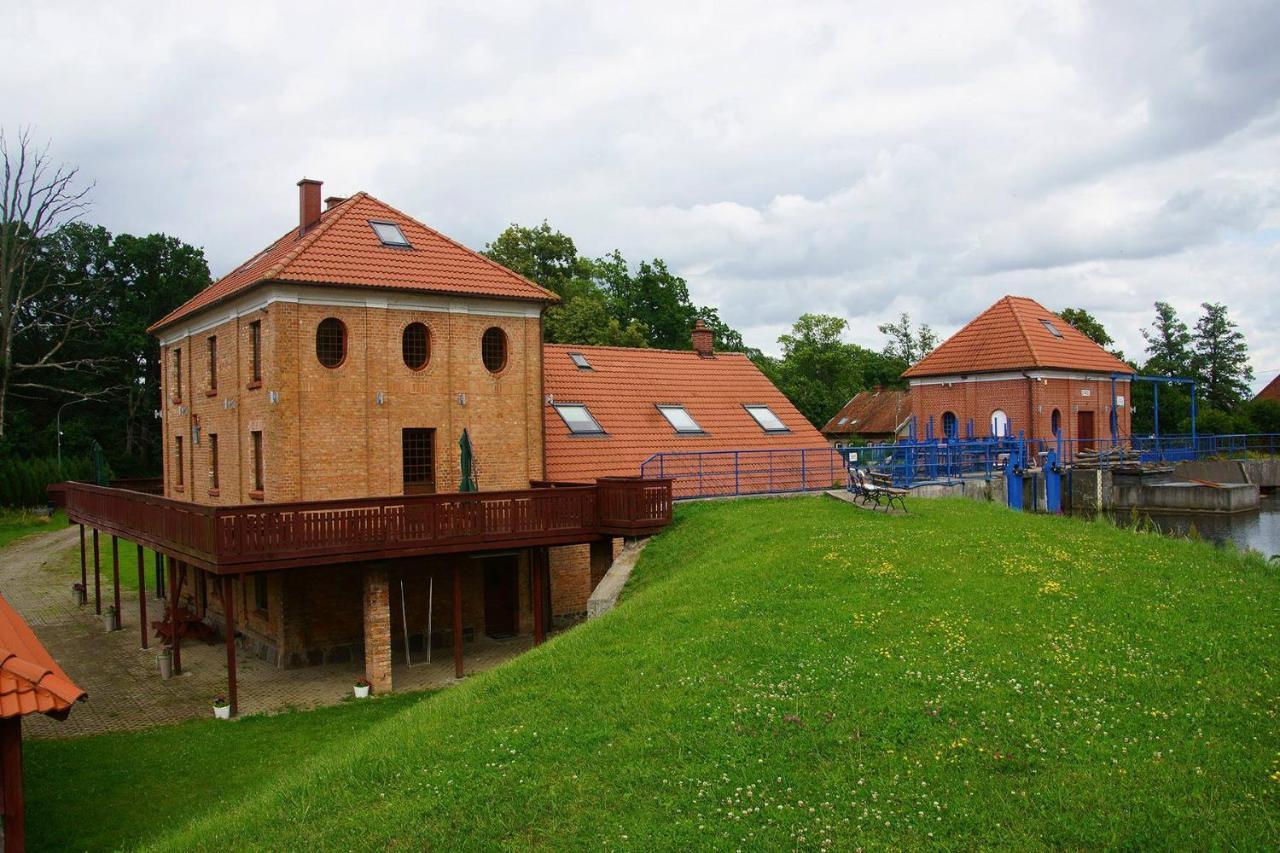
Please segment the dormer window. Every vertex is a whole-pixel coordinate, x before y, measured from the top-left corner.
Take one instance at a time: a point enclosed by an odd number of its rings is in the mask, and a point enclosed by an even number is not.
[[[603,434],[604,430],[591,414],[585,405],[575,404],[556,404],[554,407],[572,434],[578,435],[597,434]]]
[[[677,433],[682,434],[693,434],[705,432],[682,405],[659,405],[656,407]]]
[[[765,432],[772,433],[790,432],[788,428],[767,405],[745,405],[745,409]]]
[[[1063,338],[1061,331],[1049,320],[1043,318],[1040,322],[1051,334],[1058,338]]]
[[[411,248],[411,244],[404,235],[399,225],[393,222],[369,220],[370,225],[383,245],[392,247]]]
[[[593,369],[590,363],[582,353],[576,352],[569,352],[569,357],[578,368],[584,370],[591,370]]]

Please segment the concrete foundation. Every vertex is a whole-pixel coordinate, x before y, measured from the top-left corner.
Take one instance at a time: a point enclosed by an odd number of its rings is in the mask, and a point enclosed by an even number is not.
[[[1209,513],[1231,513],[1256,510],[1260,503],[1259,486],[1242,483],[1212,485],[1184,482],[1132,485],[1118,485],[1114,487],[1115,509],[1135,509],[1145,512]]]

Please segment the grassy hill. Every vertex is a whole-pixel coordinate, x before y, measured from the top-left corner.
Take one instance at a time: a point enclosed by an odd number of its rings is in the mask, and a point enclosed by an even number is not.
[[[199,723],[146,734],[29,745],[32,846],[55,820],[68,846],[90,846],[108,825],[117,841],[169,849],[546,848],[969,846],[1275,847],[1280,834],[1280,569],[1203,544],[1120,530],[1104,524],[1024,515],[970,502],[913,502],[911,517],[880,516],[825,499],[808,498],[681,505],[675,526],[648,547],[622,605],[607,618],[573,629],[512,663],[440,693],[231,724]]]

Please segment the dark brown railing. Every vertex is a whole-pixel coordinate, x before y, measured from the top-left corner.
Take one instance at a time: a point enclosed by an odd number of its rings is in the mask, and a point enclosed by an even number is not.
[[[49,489],[74,522],[82,523],[215,571],[233,572],[486,549],[586,542],[607,535],[633,536],[654,533],[671,523],[671,481],[610,478],[591,484],[542,484],[527,490],[445,494],[212,507],[125,490],[78,483],[59,483]]]

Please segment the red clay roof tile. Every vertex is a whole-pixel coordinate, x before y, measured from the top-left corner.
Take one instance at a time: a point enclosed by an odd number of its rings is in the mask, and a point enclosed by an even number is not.
[[[473,251],[362,191],[323,213],[319,222],[301,237],[296,226],[247,262],[212,284],[150,328],[155,331],[193,313],[220,302],[262,282],[273,281],[322,285],[361,286],[438,293],[551,302],[559,301],[557,295]],[[384,246],[369,224],[370,220],[392,221],[400,227],[412,248]]]
[[[899,426],[911,413],[911,404],[908,392],[896,389],[876,389],[862,391],[855,395],[821,430],[824,435],[839,436],[862,434],[894,434]]]
[[[75,702],[84,698],[86,694],[70,680],[45,649],[29,626],[4,598],[0,596],[0,717],[12,717],[41,712],[62,719]]]
[[[902,374],[909,378],[945,375],[956,375],[1036,368],[1049,368],[1131,374],[1133,370],[1062,319],[1030,298],[1005,296]],[[1041,321],[1050,321],[1062,334],[1061,339],[1051,333]]]
[[[552,405],[545,405],[547,478],[552,480],[587,481],[604,476],[638,476],[641,463],[657,452],[723,450],[829,448],[824,438],[744,354],[720,353],[708,359],[689,351],[548,344],[544,346],[544,388],[557,404],[583,403],[606,432],[606,436],[572,435]],[[681,404],[705,432],[697,434],[677,434],[656,407],[660,404]],[[766,404],[790,430],[784,433],[766,433],[743,407],[752,404]],[[585,355],[593,369],[581,369],[568,357],[573,351]]]
[[[1280,375],[1278,375],[1254,397],[1255,400],[1270,400],[1280,402]]]

